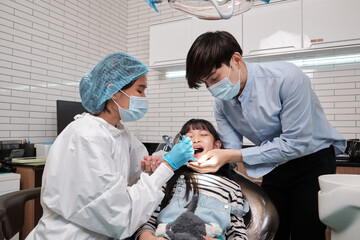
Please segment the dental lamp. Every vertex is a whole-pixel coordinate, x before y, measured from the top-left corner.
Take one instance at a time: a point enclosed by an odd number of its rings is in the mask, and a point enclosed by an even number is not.
[[[233,15],[237,15],[247,11],[253,6],[255,0],[168,0],[169,5],[173,8],[184,12],[202,19],[210,20],[227,19],[231,18]],[[146,2],[153,8],[158,12],[158,11],[155,5],[162,2],[162,0],[143,0]],[[271,0],[261,0],[267,3]]]

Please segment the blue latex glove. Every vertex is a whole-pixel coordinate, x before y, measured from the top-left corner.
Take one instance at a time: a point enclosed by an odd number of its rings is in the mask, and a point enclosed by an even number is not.
[[[197,161],[197,159],[193,157],[194,151],[192,145],[191,139],[188,137],[183,137],[183,139],[178,142],[166,155],[162,157],[166,162],[168,162],[171,167],[175,170],[179,169],[182,166],[187,164],[189,160],[196,161]]]

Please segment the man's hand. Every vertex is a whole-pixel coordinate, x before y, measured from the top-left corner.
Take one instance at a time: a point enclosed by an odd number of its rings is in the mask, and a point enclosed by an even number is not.
[[[242,157],[241,150],[221,149],[214,149],[209,151],[200,158],[199,158],[197,162],[190,162],[187,166],[195,171],[202,173],[209,173],[218,171],[224,164],[238,161],[238,162],[242,161]]]
[[[141,160],[141,169],[149,173],[153,173],[162,162],[165,162],[162,158],[161,156],[144,156],[144,158],[145,159]]]

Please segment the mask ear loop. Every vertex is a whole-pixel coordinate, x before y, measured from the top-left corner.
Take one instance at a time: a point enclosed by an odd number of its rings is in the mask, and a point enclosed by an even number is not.
[[[239,72],[239,80],[237,81],[240,81],[240,86],[241,84],[241,67],[240,65]],[[229,62],[230,67],[229,70],[228,78],[229,80],[230,72],[232,67],[230,63]]]
[[[112,101],[120,108],[121,108],[119,105],[115,100],[111,98]]]
[[[123,108],[119,106],[119,105],[115,100],[111,98],[114,103],[120,108],[126,111],[127,110]],[[132,98],[124,92],[125,91],[119,90],[121,92],[125,95],[130,99]]]
[[[227,77],[229,80],[231,69],[232,68],[231,65],[230,63],[229,71]]]
[[[239,76],[240,86],[241,88],[241,64],[239,70]]]
[[[130,96],[123,91],[122,90],[118,90],[121,92],[129,98],[132,98]]]

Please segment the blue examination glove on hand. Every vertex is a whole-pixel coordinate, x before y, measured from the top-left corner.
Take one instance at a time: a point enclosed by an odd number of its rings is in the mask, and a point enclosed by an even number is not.
[[[180,169],[179,168],[184,165],[187,165],[189,160],[196,161],[197,161],[197,159],[193,157],[194,151],[192,145],[191,139],[188,137],[183,137],[183,139],[178,142],[166,155],[162,157],[174,170]]]

